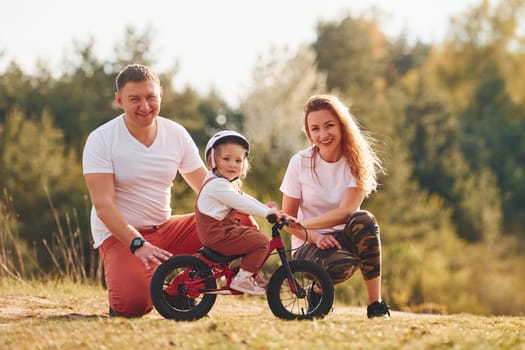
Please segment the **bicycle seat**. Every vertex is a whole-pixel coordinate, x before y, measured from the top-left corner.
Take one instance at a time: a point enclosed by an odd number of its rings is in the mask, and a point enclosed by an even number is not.
[[[214,262],[217,262],[225,264],[243,256],[245,254],[231,255],[224,255],[208,247],[204,246],[197,251],[200,253],[207,259]]]

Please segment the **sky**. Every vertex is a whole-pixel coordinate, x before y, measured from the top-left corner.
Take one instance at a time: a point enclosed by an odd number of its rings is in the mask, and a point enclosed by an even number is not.
[[[348,15],[356,16],[365,15],[374,7],[382,11],[381,28],[387,35],[396,36],[403,32],[409,39],[433,43],[441,41],[450,27],[449,23],[451,16],[459,16],[471,7],[478,4],[481,0],[263,0],[125,0],[94,0],[86,1],[64,0],[16,0],[4,2],[1,7],[0,18],[0,73],[14,59],[29,75],[38,61],[44,62],[52,71],[60,71],[60,65],[67,56],[76,51],[74,43],[86,43],[92,38],[95,43],[94,51],[99,59],[114,59],[114,47],[124,36],[126,28],[130,27],[141,33],[149,29],[152,34],[152,47],[156,52],[152,55],[157,61],[153,67],[158,72],[178,66],[175,85],[178,89],[189,85],[201,93],[206,93],[213,87],[230,105],[235,106],[246,93],[258,56],[267,52],[272,47],[287,47],[294,49],[315,40],[316,26],[319,21],[337,21]]]

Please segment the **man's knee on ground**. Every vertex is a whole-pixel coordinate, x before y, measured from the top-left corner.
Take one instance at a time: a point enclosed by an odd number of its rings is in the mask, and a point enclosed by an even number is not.
[[[115,303],[110,306],[114,313],[118,316],[133,318],[134,317],[140,317],[148,313],[152,310],[152,307],[149,295],[132,295],[134,296],[129,296],[125,299],[119,301],[119,303]]]

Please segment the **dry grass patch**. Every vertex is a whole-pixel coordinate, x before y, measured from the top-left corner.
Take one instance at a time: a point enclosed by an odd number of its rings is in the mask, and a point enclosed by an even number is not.
[[[154,311],[141,319],[108,318],[107,313],[106,291],[102,287],[54,281],[44,282],[21,282],[4,278],[0,283],[0,349],[127,349],[131,347],[154,349],[168,348],[181,349],[342,349],[525,349],[525,317],[484,317],[465,314],[442,316],[392,312],[392,320],[377,319],[368,321],[365,308],[344,306],[336,304],[333,312],[324,319],[312,321],[283,321],[274,317],[268,307],[264,298],[219,296],[209,316],[195,322],[177,322],[164,319]]]

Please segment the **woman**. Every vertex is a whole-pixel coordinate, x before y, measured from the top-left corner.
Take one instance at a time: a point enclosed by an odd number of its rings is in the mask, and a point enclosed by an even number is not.
[[[360,209],[363,200],[377,188],[377,173],[383,171],[380,160],[370,145],[371,141],[361,130],[348,110],[337,97],[330,95],[319,95],[310,97],[304,109],[304,130],[312,146],[295,154],[290,161],[280,189],[283,193],[282,209],[287,214],[297,218],[299,225],[292,225],[288,230],[293,234],[292,238],[293,258],[316,262],[328,271],[335,284],[342,283],[351,277],[357,268],[361,270],[368,294],[367,317],[391,317],[387,305],[381,298],[381,248],[379,230],[375,217],[369,212]],[[317,297],[316,286],[312,285],[309,290],[309,299],[313,300]]]

